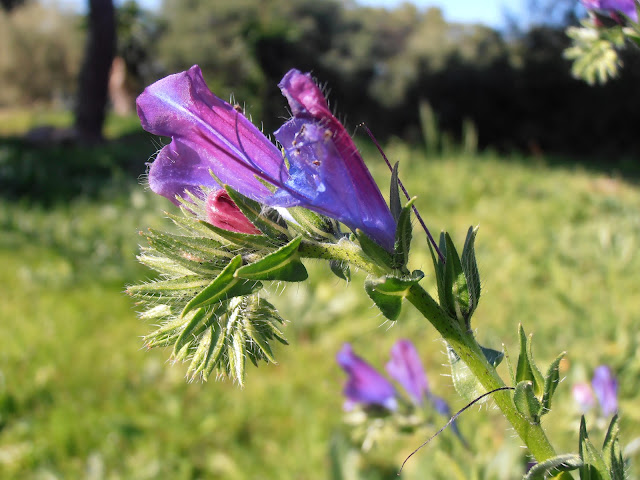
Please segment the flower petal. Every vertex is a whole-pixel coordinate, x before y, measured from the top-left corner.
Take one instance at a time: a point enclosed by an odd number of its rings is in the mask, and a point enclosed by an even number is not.
[[[613,373],[609,367],[605,365],[601,365],[595,369],[592,381],[592,388],[600,404],[602,411],[605,416],[616,412],[618,408],[617,395],[618,383]]]
[[[343,392],[349,401],[353,402],[362,403],[366,405],[376,405],[384,407],[390,410],[395,410],[397,407],[397,401],[395,397],[395,390],[389,381],[379,373],[370,365],[354,353],[350,344],[344,344],[343,348],[338,353],[336,359],[338,363],[349,376]]]
[[[298,182],[319,177],[318,185],[333,183],[343,185],[334,192],[321,191],[323,203],[321,207],[326,215],[340,220],[352,229],[359,228],[389,250],[392,250],[395,236],[395,222],[387,205],[350,136],[340,122],[330,112],[324,96],[309,74],[304,74],[294,68],[286,74],[279,85],[288,102],[295,117],[274,134],[286,151],[293,170],[295,165],[303,171],[298,173]],[[316,145],[301,152],[300,146],[294,142],[298,140]],[[349,211],[345,211],[345,205],[352,205]],[[303,156],[299,161],[298,153]],[[346,178],[337,178],[342,174]],[[313,183],[309,182],[309,191]],[[312,202],[310,208],[316,207]]]
[[[396,342],[391,351],[391,358],[386,367],[387,373],[395,380],[402,385],[416,405],[421,405],[429,392],[428,380],[417,351],[415,347],[409,340],[404,339]]]
[[[286,178],[287,174],[279,150],[245,117],[237,109],[217,97],[208,89],[198,66],[194,66],[187,71],[169,76],[147,87],[137,100],[137,109],[143,128],[153,134],[172,137],[172,143],[161,151],[161,165],[150,168],[149,181],[152,189],[174,201],[173,194],[182,195],[185,189],[192,189],[194,185],[215,186],[215,181],[207,173],[211,169],[221,181],[246,195],[259,201],[272,194],[256,177],[260,177],[268,181],[273,178]],[[189,177],[189,173],[195,173],[194,177]]]
[[[256,228],[242,212],[230,197],[226,190],[221,190],[210,191],[206,201],[206,212],[208,221],[213,225],[223,229],[235,232],[258,235],[263,233]]]

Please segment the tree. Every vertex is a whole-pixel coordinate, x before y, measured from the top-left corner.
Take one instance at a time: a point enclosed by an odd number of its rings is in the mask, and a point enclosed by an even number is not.
[[[102,128],[105,117],[105,112],[108,95],[108,79],[116,48],[116,37],[115,14],[112,0],[89,0],[88,27],[88,32],[85,50],[85,56],[79,77],[79,82],[75,115],[75,128],[78,140],[84,143],[95,143],[102,140]]]

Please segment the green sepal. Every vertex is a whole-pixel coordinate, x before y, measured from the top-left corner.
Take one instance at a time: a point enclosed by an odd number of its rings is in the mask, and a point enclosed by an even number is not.
[[[204,275],[208,275],[219,272],[229,260],[232,256],[229,252],[221,249],[219,244],[213,240],[203,237],[192,237],[175,235],[162,232],[157,232],[150,229],[148,233],[144,234],[152,249],[156,251],[167,259],[189,270],[193,273],[199,273]]]
[[[203,290],[197,295],[189,301],[182,311],[182,317],[193,309],[208,305],[237,296],[243,296],[248,295],[262,288],[262,284],[259,282],[236,278],[234,275],[236,271],[242,264],[242,257],[237,254],[229,263],[221,273]]]
[[[180,335],[185,324],[186,320],[182,318],[174,318],[169,321],[161,325],[158,329],[143,337],[143,343],[145,347],[149,349],[157,347],[166,347],[174,344],[177,339]]]
[[[469,299],[469,306],[466,314],[467,324],[468,328],[470,325],[470,319],[478,305],[481,293],[481,283],[476,259],[475,248],[475,239],[477,234],[478,228],[470,227],[467,233],[461,259],[461,263],[465,276],[467,284]]]
[[[412,234],[411,213],[412,207],[417,197],[414,197],[409,200],[400,212],[397,222],[394,246],[394,252],[392,258],[392,268],[397,269],[403,269],[407,265],[409,258],[411,239],[412,241]]]
[[[438,296],[440,304],[448,314],[448,310],[446,307],[445,280],[445,264],[439,255],[437,255],[430,241],[428,243],[436,276]],[[441,232],[439,240],[439,250],[446,259],[446,246],[445,233]]]
[[[329,264],[332,272],[338,277],[350,283],[351,277],[350,268],[348,263],[346,262],[335,260],[330,260]]]
[[[376,242],[371,239],[361,230],[357,229],[356,232],[357,239],[364,253],[378,265],[392,269],[394,264],[393,258],[391,254]]]
[[[217,227],[202,220],[198,221],[216,236],[221,238],[228,242],[232,245],[239,248],[254,250],[272,249],[280,246],[283,243],[275,241],[264,235],[257,235],[234,232]]]
[[[469,327],[468,319],[469,309],[469,291],[466,279],[460,258],[449,234],[445,232],[446,253],[445,257],[446,259],[444,271],[444,290],[445,306],[447,311],[453,318],[457,318],[461,326],[467,330]]]
[[[516,382],[520,382],[528,380],[532,382],[534,391],[536,395],[541,396],[544,391],[544,379],[540,371],[534,362],[532,354],[531,337],[527,337],[521,324],[519,327],[520,351],[516,371]]]
[[[315,240],[323,241],[334,240],[336,231],[335,226],[332,220],[313,211],[300,207],[292,207],[287,210],[296,223],[288,222],[288,228],[303,234]]]
[[[266,236],[279,243],[287,242],[289,237],[286,224],[275,209],[269,209],[265,211],[263,206],[259,203],[241,194],[226,184],[224,187],[231,199],[250,222]]]
[[[409,294],[409,289],[420,281],[424,276],[423,272],[416,270],[409,276],[398,277],[390,275],[377,278],[368,278],[365,282],[365,289],[367,293],[386,318],[393,321],[397,320],[400,313],[403,299]]]
[[[581,418],[579,440],[579,454],[583,464],[579,469],[581,480],[613,480],[605,462],[601,454],[588,438],[584,414]]]
[[[619,419],[617,414],[615,414],[610,422],[603,445],[603,455],[604,461],[609,470],[612,480],[625,480],[625,475],[624,462],[620,448],[618,436],[619,434]]]
[[[225,303],[220,303],[211,308],[200,308],[191,313],[191,312],[185,317],[189,319],[174,345],[174,356],[178,354],[186,344],[190,342],[201,334],[217,320],[218,316],[226,310],[227,306]]]
[[[397,224],[401,213],[402,208],[399,190],[399,185],[398,172],[399,162],[396,162],[394,166],[391,174],[390,191],[390,210],[393,217]]]
[[[544,480],[561,472],[571,471],[580,468],[583,464],[583,463],[579,455],[573,454],[562,454],[548,459],[533,466],[523,478],[523,480]]]
[[[204,278],[200,276],[191,275],[172,279],[152,281],[148,283],[128,286],[126,292],[133,297],[146,298],[150,297],[164,299],[168,297],[177,297],[181,299],[188,297],[193,297],[199,293],[210,283],[210,279]]]
[[[513,399],[514,404],[519,413],[525,417],[531,424],[539,424],[540,420],[540,414],[542,406],[534,392],[532,381],[526,380],[518,383],[515,388]]]
[[[549,412],[551,408],[551,401],[560,380],[560,376],[559,369],[560,363],[566,353],[563,352],[554,360],[550,366],[544,379],[544,390],[541,403],[542,403],[542,407],[541,416]]]
[[[299,259],[298,250],[302,237],[296,237],[286,245],[269,254],[257,261],[241,267],[235,271],[234,276],[238,278],[242,278],[252,280],[264,280],[279,281],[298,282],[306,280],[308,276],[307,270]]]
[[[469,402],[473,401],[486,392],[486,390],[469,368],[461,359],[453,349],[447,343],[447,353],[451,369],[451,375],[455,389],[460,396],[465,400]],[[501,352],[481,346],[481,349],[487,360],[493,367],[497,367],[505,356]]]

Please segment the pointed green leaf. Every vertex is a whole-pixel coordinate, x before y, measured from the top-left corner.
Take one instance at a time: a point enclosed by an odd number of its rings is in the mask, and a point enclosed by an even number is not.
[[[201,371],[205,363],[211,345],[212,333],[211,328],[206,329],[199,341],[197,348],[192,358],[191,362],[187,371],[186,376],[192,380],[195,378],[199,371]]]
[[[252,280],[276,280],[294,282],[304,281],[309,277],[306,269],[299,259],[298,250],[302,237],[295,237],[291,242],[257,261],[241,267],[235,271],[234,276],[238,278],[242,278]]]
[[[192,275],[173,279],[165,280],[158,280],[143,284],[128,286],[126,291],[131,296],[144,298],[149,297],[180,297],[184,298],[189,296],[193,297],[203,290],[210,282],[210,279],[204,278],[199,276]]]
[[[468,318],[472,315],[478,305],[481,293],[481,286],[479,272],[476,259],[475,250],[475,240],[478,228],[469,227],[463,250],[461,261],[462,268],[466,278],[469,294],[469,301]]]
[[[262,288],[262,283],[233,277],[235,273],[242,263],[242,257],[238,255],[231,260],[225,269],[201,292],[192,299],[184,308],[182,315],[183,316],[193,309],[219,302],[237,296],[244,296],[252,293]]]
[[[616,414],[612,419],[608,428],[606,436],[603,445],[603,454],[604,460],[610,472],[612,480],[624,480],[625,478],[624,462],[619,444],[619,432],[618,415]]]
[[[244,328],[248,336],[258,347],[264,357],[269,361],[275,364],[277,363],[274,356],[268,341],[263,332],[254,325],[250,318],[245,317],[243,323]]]
[[[377,243],[368,237],[365,233],[358,229],[356,232],[357,238],[364,253],[376,263],[376,264],[390,268],[393,268],[393,259],[390,253]]]
[[[178,276],[184,276],[191,275],[195,272],[160,254],[153,249],[147,248],[142,248],[142,254],[137,256],[137,260],[142,264],[154,270],[159,273],[173,277]]]
[[[582,462],[579,455],[571,454],[564,454],[553,457],[533,466],[523,478],[523,480],[545,480],[553,475],[554,476],[561,472],[575,470],[582,466]]]
[[[580,434],[579,453],[582,460],[583,464],[580,468],[580,480],[613,480],[606,465],[602,456],[588,438],[584,416],[581,417]]]
[[[469,291],[459,255],[456,250],[452,240],[448,233],[445,233],[446,251],[446,256],[444,282],[444,291],[446,302],[446,309],[452,317],[457,318],[461,325],[468,330],[469,326],[467,318],[469,310]]]
[[[549,412],[551,407],[551,401],[560,380],[559,367],[561,361],[565,354],[564,351],[553,361],[549,368],[546,376],[544,380],[544,391],[542,399],[542,409],[541,416]]]
[[[408,294],[411,287],[419,282],[424,276],[423,272],[416,270],[410,276],[402,277],[388,276],[377,278],[368,278],[365,283],[365,289],[367,293],[386,318],[393,321],[397,319],[401,310],[402,301]]]
[[[440,304],[444,309],[448,311],[446,304],[445,281],[445,264],[436,253],[430,242],[428,242],[436,276],[438,295]],[[446,244],[444,232],[441,232],[439,249],[446,259]]]
[[[520,349],[516,373],[516,381],[521,382],[527,380],[532,382],[534,391],[537,395],[542,396],[544,389],[544,379],[540,371],[533,361],[531,346],[531,337],[527,337],[521,324],[519,327]]]
[[[270,209],[266,211],[261,204],[239,193],[229,186],[225,184],[225,188],[230,197],[236,205],[252,224],[268,237],[277,242],[284,243],[288,241],[288,233],[286,225],[279,215],[276,210]]]
[[[349,263],[344,262],[335,260],[331,260],[329,263],[331,271],[337,276],[342,279],[348,282],[351,280]]]
[[[399,190],[399,186],[398,171],[399,162],[396,162],[393,168],[391,176],[390,191],[390,210],[395,221],[398,222],[401,212],[402,208]]]
[[[333,221],[329,218],[316,213],[302,207],[292,207],[287,210],[296,223],[289,222],[288,227],[296,231],[319,241],[334,240],[336,231]]]
[[[409,258],[410,246],[412,238],[411,209],[417,197],[412,197],[402,209],[400,213],[397,221],[392,268],[397,269],[402,269],[407,265]]]
[[[223,239],[236,247],[254,250],[272,249],[280,246],[282,242],[277,242],[264,235],[257,235],[234,232],[219,228],[204,221],[200,220],[200,223],[217,236]]]
[[[236,329],[233,334],[232,341],[228,357],[230,373],[232,377],[237,381],[240,386],[244,385],[245,364],[246,354],[245,340],[241,329]]]
[[[540,419],[541,403],[535,395],[532,382],[528,380],[519,382],[516,386],[513,396],[514,404],[519,413],[523,415],[531,424],[538,424]]]

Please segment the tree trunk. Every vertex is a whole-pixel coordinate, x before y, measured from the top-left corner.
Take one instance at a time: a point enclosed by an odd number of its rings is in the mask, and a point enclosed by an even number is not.
[[[105,112],[108,95],[108,78],[115,52],[116,44],[115,14],[112,0],[89,0],[88,27],[84,61],[80,72],[75,117],[75,129],[79,141],[83,143],[96,143],[102,141],[102,129],[105,117]]]

